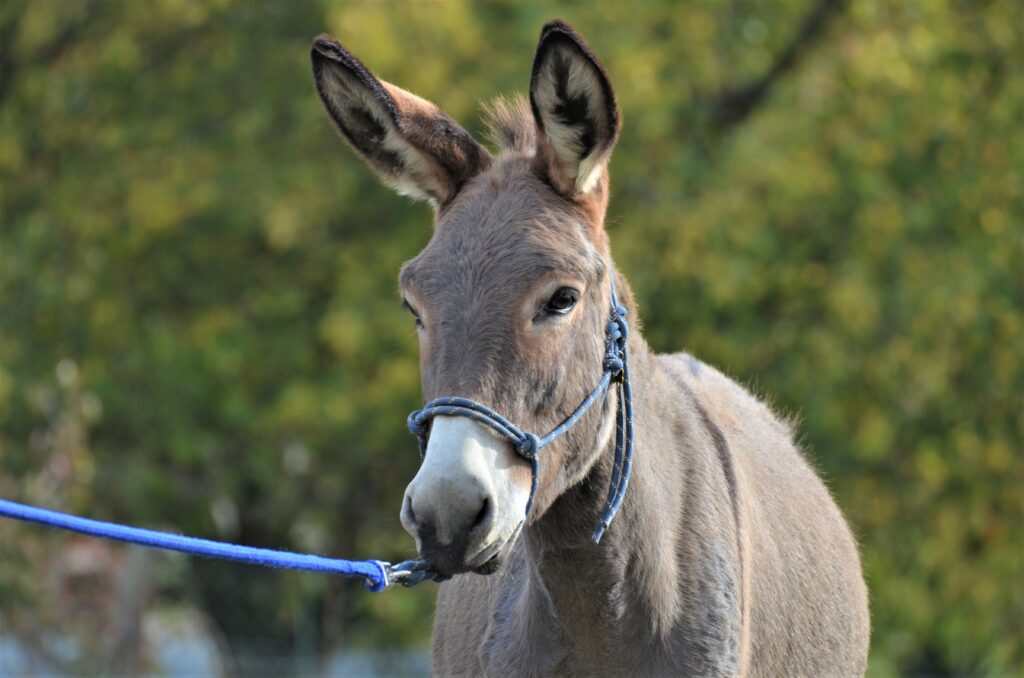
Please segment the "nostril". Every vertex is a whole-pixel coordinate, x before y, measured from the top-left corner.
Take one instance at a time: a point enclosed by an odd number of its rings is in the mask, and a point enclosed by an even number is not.
[[[482,505],[475,518],[470,529],[472,530],[484,524],[490,516],[491,512],[491,502],[489,498],[485,498]]]

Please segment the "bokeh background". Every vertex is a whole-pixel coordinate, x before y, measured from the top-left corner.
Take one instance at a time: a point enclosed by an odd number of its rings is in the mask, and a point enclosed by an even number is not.
[[[384,78],[437,102],[472,131],[480,132],[480,101],[526,88],[539,26],[560,15],[586,35],[612,76],[626,123],[612,164],[613,196],[608,223],[618,266],[633,280],[650,344],[663,351],[686,348],[770,398],[777,410],[801,417],[801,441],[833,490],[860,540],[873,607],[872,675],[1023,675],[1024,631],[1024,4],[1015,0],[798,0],[665,3],[397,3],[3,0],[0,20],[0,495],[97,517],[270,547],[399,560],[413,553],[397,518],[402,490],[419,463],[403,417],[420,402],[415,332],[395,293],[397,267],[427,243],[431,213],[385,190],[335,135],[313,91],[307,55],[312,36],[330,31]],[[277,572],[141,551],[4,522],[0,527],[0,673],[423,673],[435,586],[371,596],[352,580]]]

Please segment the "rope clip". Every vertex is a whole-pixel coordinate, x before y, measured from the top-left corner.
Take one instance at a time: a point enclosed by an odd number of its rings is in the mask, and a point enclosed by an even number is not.
[[[395,585],[400,585],[404,587],[412,587],[427,579],[440,583],[450,578],[435,572],[425,560],[407,560],[393,565],[389,563],[381,563],[385,578],[382,588],[388,588]]]

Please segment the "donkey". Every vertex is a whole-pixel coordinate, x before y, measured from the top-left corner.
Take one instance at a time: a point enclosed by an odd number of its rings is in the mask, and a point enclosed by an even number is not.
[[[636,300],[613,263],[603,221],[609,197],[608,162],[622,123],[609,78],[584,40],[565,23],[555,20],[543,28],[534,60],[528,102],[522,97],[491,103],[487,116],[499,153],[494,156],[436,106],[376,77],[332,37],[320,36],[311,47],[315,86],[332,122],[351,147],[394,189],[432,204],[436,224],[429,245],[400,269],[400,293],[418,328],[423,393],[428,401],[444,395],[472,398],[531,431],[550,431],[590,393],[605,369],[606,329],[615,288],[633,326],[628,340],[635,460],[620,512],[599,544],[592,539],[615,469],[613,433],[621,392],[611,391],[562,436],[536,453],[536,475],[507,438],[469,416],[435,416],[426,426],[423,464],[406,491],[400,518],[424,558],[450,580],[439,587],[433,641],[433,670],[439,675],[683,675],[848,676],[865,672],[869,635],[867,594],[854,538],[826,488],[795,447],[792,427],[721,372],[685,353],[654,355],[636,329]]]

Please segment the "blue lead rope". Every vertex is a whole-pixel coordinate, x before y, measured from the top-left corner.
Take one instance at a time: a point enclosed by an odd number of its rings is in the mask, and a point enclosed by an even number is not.
[[[396,584],[412,586],[427,578],[438,579],[424,561],[407,561],[394,565],[378,560],[352,561],[269,549],[244,546],[89,519],[0,499],[0,516],[51,526],[92,536],[150,547],[262,566],[339,574],[351,577],[362,577],[370,591],[377,592]]]

